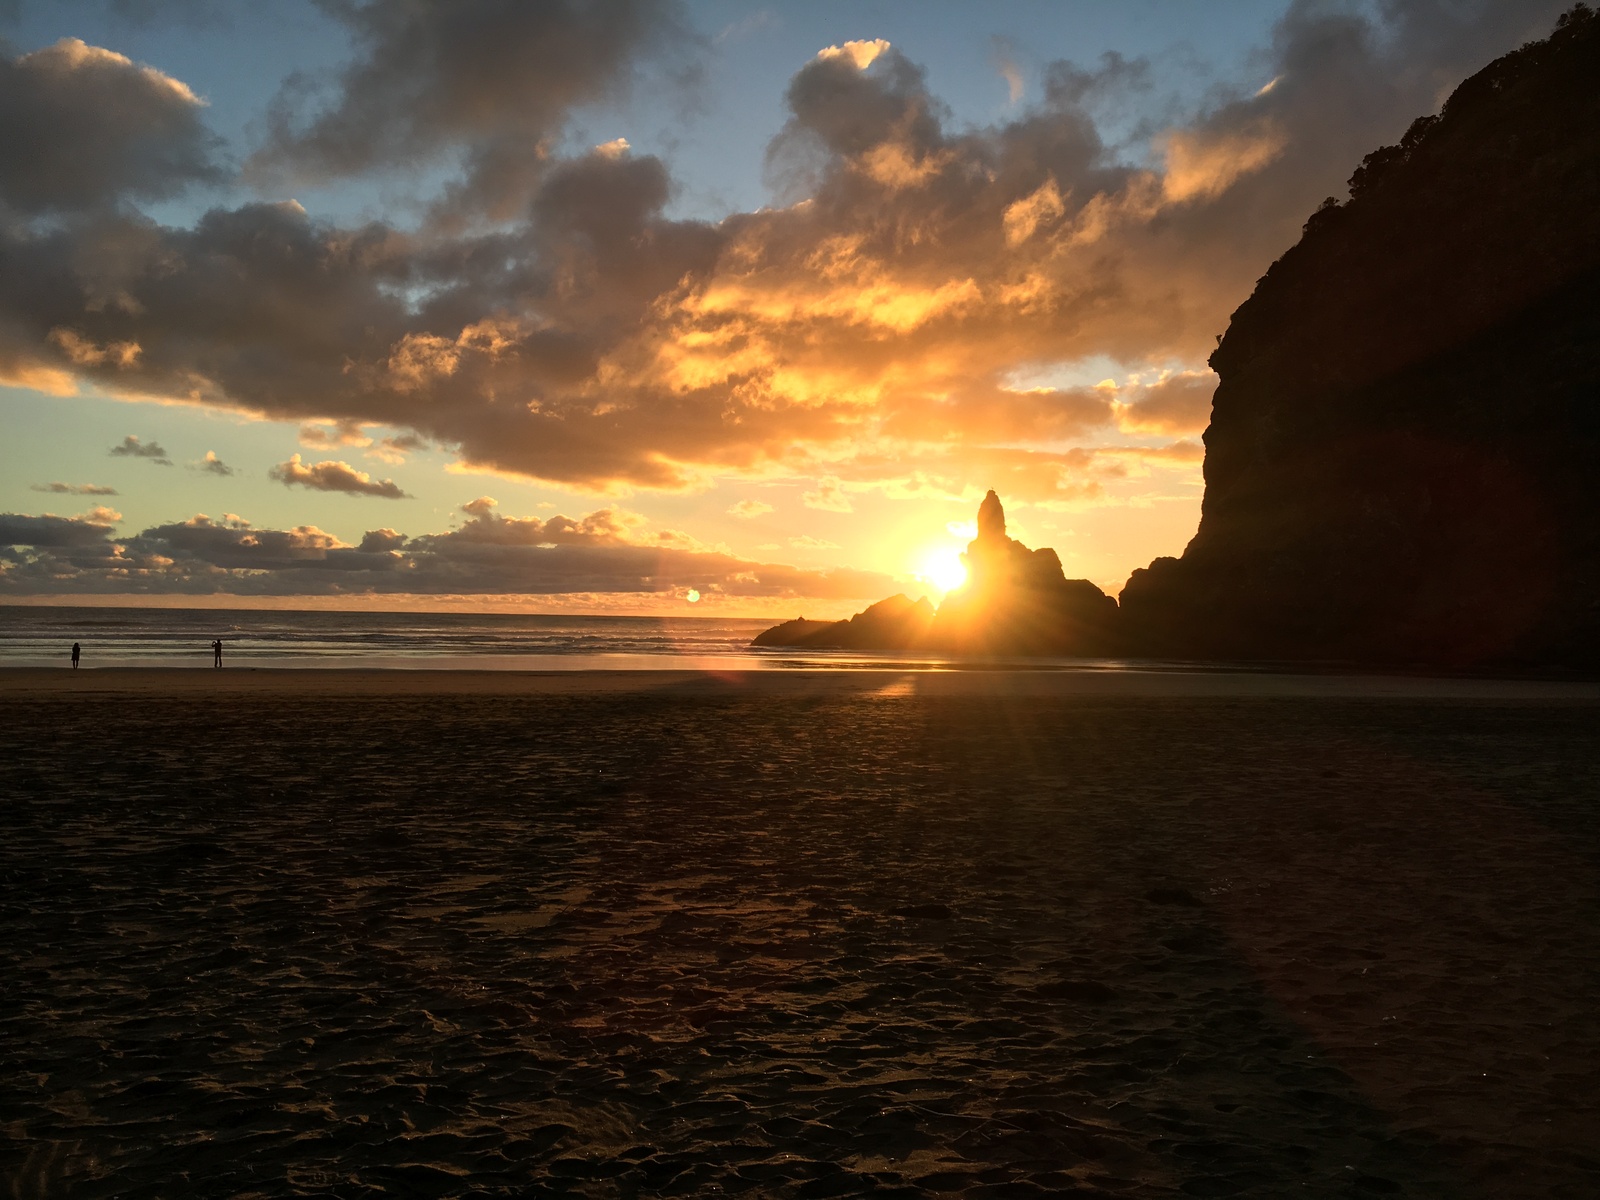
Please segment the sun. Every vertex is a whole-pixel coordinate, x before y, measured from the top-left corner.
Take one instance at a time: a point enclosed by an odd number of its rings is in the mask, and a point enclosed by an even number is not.
[[[941,547],[928,550],[922,557],[917,577],[944,592],[954,590],[966,582],[967,570],[961,559],[959,550],[949,547]]]

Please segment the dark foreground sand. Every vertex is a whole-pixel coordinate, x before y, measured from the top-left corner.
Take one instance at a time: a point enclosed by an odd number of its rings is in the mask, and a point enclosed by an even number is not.
[[[14,1196],[900,1195],[1593,1197],[1600,1193],[1600,705],[1591,686],[1183,677],[1132,683],[1047,675],[496,676],[202,671],[0,674],[0,1184]]]

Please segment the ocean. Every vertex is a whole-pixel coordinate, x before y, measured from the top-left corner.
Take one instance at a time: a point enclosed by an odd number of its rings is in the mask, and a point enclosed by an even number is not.
[[[81,644],[83,667],[210,667],[212,640],[223,639],[225,667],[555,670],[744,669],[829,666],[940,666],[948,662],[940,657],[755,649],[748,644],[758,633],[776,623],[773,619],[257,610],[0,606],[0,667],[66,666],[73,642]]]

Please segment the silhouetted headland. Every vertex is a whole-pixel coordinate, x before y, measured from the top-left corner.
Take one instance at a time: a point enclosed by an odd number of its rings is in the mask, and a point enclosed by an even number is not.
[[[849,619],[832,622],[796,620],[768,629],[755,639],[753,645],[905,651],[918,650],[1016,655],[1101,653],[1110,648],[1118,604],[1088,580],[1066,580],[1057,552],[1048,548],[1032,550],[1007,535],[1003,505],[991,489],[978,511],[978,534],[962,557],[968,573],[967,583],[949,593],[936,611],[925,597],[914,602],[902,594],[880,602]]]
[[[751,644],[757,646],[804,646],[813,648],[905,650],[918,648],[925,642],[927,631],[934,618],[935,610],[925,596],[914,602],[903,594],[898,594],[871,606],[847,620],[819,621],[802,618],[783,623],[758,635]]]
[[[1351,178],[1348,200],[1328,198],[1234,316],[1210,362],[1220,379],[1207,432],[1203,518],[1185,553],[1134,571],[1116,604],[1087,581],[1065,581],[1053,550],[1030,551],[1005,536],[999,501],[990,492],[967,556],[970,584],[950,594],[921,634],[924,611],[900,596],[845,622],[783,625],[756,640],[759,645],[930,647],[1020,654],[1113,652],[1166,657],[1358,662],[1395,665],[1600,668],[1600,505],[1595,484],[1600,442],[1600,94],[1600,18],[1581,5],[1564,16],[1552,36],[1504,56],[1458,86],[1439,115],[1417,119],[1399,143],[1370,153]]]
[[[1128,644],[1142,653],[1455,665],[1532,664],[1600,665],[1600,514],[1594,485],[1600,426],[1600,105],[1600,18],[1576,8],[1549,38],[1502,57],[1457,87],[1439,115],[1416,120],[1399,144],[1370,153],[1351,179],[1348,201],[1327,200],[1237,313],[1210,362],[1220,377],[1206,440],[1204,509],[1198,532],[1180,559],[1163,558],[1134,573],[1119,600]]]

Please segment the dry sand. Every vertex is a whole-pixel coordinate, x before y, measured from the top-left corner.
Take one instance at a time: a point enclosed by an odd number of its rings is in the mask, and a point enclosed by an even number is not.
[[[736,676],[186,671],[0,672],[0,979],[0,1180],[13,1196],[754,1195],[1592,1197],[1600,1193],[1600,815],[1599,690],[1592,685],[1171,674],[769,672]]]

